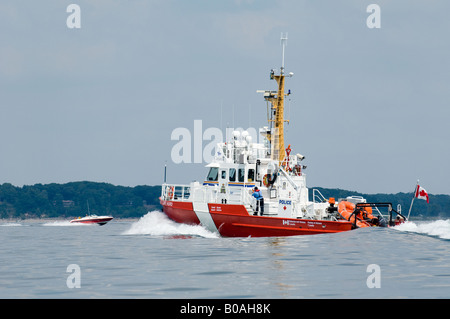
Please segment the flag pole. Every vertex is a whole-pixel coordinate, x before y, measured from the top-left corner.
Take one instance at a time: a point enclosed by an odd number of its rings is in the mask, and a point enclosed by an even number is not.
[[[416,196],[417,189],[419,185],[419,180],[417,180],[417,183],[415,189],[413,193],[413,196],[410,207],[407,218],[408,221],[409,219],[409,218],[413,204],[414,200]]]

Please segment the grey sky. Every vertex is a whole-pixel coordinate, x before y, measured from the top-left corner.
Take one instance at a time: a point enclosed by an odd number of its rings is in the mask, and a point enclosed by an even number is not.
[[[2,0],[0,8],[0,132],[2,139],[0,151],[0,183],[9,182],[16,185],[86,180],[133,186],[141,184],[153,185],[162,183],[164,162],[168,162],[168,182],[181,183],[204,179],[205,171],[202,164],[173,164],[170,157],[171,149],[177,143],[169,138],[177,126],[193,130],[194,120],[202,119],[204,130],[209,127],[258,127],[266,124],[266,105],[257,89],[275,89],[275,82],[269,80],[269,70],[281,65],[280,33],[287,32],[289,37],[286,53],[286,70],[295,76],[287,81],[287,88],[292,90],[290,106],[290,124],[287,128],[286,144],[291,144],[293,152],[305,155],[309,186],[335,187],[371,193],[412,192],[417,179],[428,192],[449,194],[450,84],[449,0],[413,1],[409,0],[383,1],[348,0],[340,1],[198,1],[60,0],[28,1]],[[66,8],[71,2],[81,6],[81,29],[68,29]],[[376,2],[381,8],[381,29],[368,29],[366,6]]]

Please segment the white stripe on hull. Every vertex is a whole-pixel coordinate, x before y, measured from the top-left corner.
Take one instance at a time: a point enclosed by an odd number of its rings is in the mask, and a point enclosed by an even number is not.
[[[203,202],[193,202],[193,209],[201,223],[201,225],[211,232],[218,233],[219,235],[219,232],[213,221],[208,208],[208,204]]]

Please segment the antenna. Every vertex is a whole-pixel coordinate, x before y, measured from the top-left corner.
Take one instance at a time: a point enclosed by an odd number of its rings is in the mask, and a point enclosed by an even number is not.
[[[232,112],[233,120],[233,129],[234,131],[236,126],[235,125],[235,111],[234,113],[235,109],[235,105],[233,104]]]
[[[223,100],[221,100],[220,113],[221,111],[220,116],[220,128],[223,133]]]
[[[281,33],[280,43],[282,46],[282,59],[281,74],[284,74],[284,63],[285,47],[287,44],[287,38],[288,34],[286,31],[286,34]]]
[[[165,161],[164,170],[164,184],[166,183],[167,179],[167,161]]]

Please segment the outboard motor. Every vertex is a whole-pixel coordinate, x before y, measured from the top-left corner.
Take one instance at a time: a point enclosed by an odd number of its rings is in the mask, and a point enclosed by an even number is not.
[[[387,221],[384,217],[380,216],[379,218],[379,222],[378,226],[381,227],[386,227],[388,226],[388,222]]]

